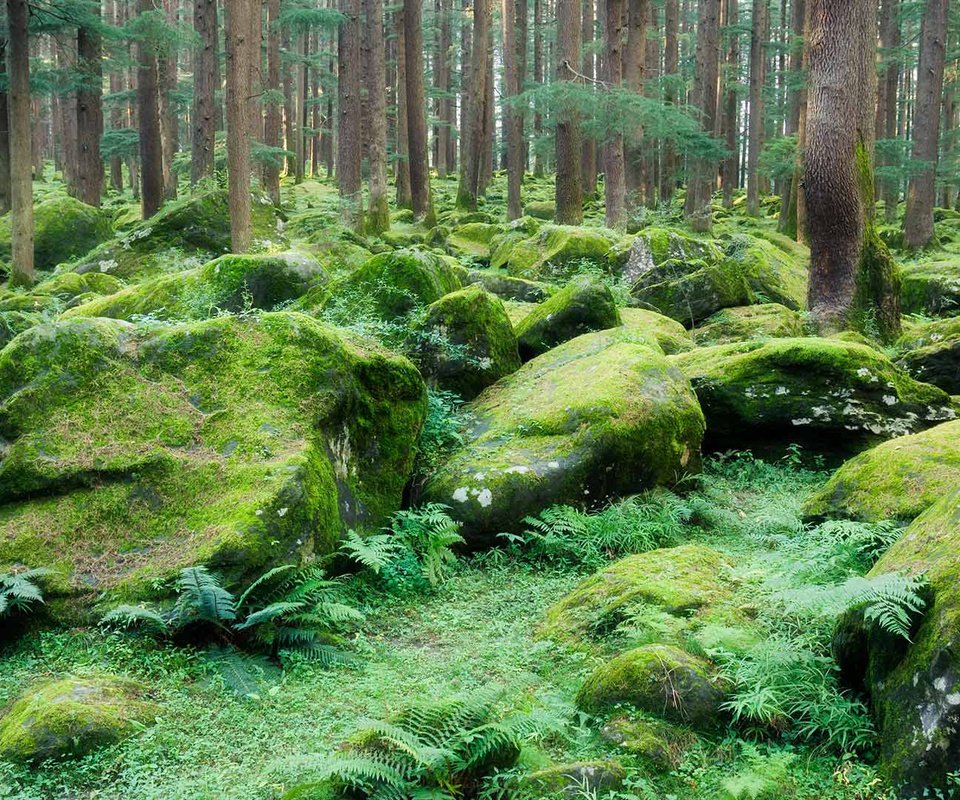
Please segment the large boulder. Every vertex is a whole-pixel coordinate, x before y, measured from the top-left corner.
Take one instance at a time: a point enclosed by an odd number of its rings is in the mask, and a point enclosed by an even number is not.
[[[626,327],[637,330],[654,338],[660,347],[668,356],[693,349],[695,345],[690,332],[675,320],[653,311],[640,308],[627,307],[619,309],[622,324]]]
[[[890,518],[909,521],[916,517],[941,497],[960,488],[960,420],[941,424],[917,434],[892,439],[852,458],[836,471],[824,487],[814,494],[804,505],[804,515],[812,517],[847,517],[864,521],[878,521]]]
[[[0,717],[0,759],[24,762],[39,762],[49,758],[83,755],[101,746],[113,743],[132,735],[154,720],[160,708],[147,699],[147,690],[143,685],[111,675],[94,675],[43,682],[24,693]]]
[[[632,283],[632,293],[637,300],[686,325],[693,326],[723,308],[775,301],[792,309],[802,308],[806,296],[807,272],[804,265],[770,242],[743,234],[734,235],[720,250],[719,243],[694,239],[672,232],[670,237],[663,237],[657,232],[641,232],[631,247],[624,274]],[[671,244],[660,243],[661,237]]]
[[[901,306],[904,314],[956,314],[960,307],[960,256],[949,260],[928,261],[904,265],[902,269],[901,288]]]
[[[121,290],[114,294],[96,298],[65,312],[64,317],[106,317],[129,320],[141,316],[173,320],[188,320],[201,319],[227,312],[231,313],[254,309],[269,310],[303,295],[314,285],[324,285],[328,276],[313,258],[299,253],[289,252],[272,255],[225,255],[197,268],[159,276]]]
[[[670,357],[693,382],[707,419],[711,446],[741,448],[763,443],[807,443],[828,442],[834,447],[858,449],[894,437],[909,434],[957,416],[951,397],[938,388],[917,382],[873,348],[853,342],[811,337],[737,343],[703,348]]]
[[[59,264],[85,254],[112,236],[113,232],[109,216],[99,209],[68,196],[60,196],[37,203],[34,208],[34,242],[35,266],[39,269],[51,269]],[[0,217],[0,260],[10,260],[10,214]]]
[[[530,361],[517,372],[489,388],[467,407],[473,420],[464,442],[429,480],[425,488],[426,499],[446,504],[463,524],[463,533],[472,545],[490,544],[500,532],[517,530],[525,517],[556,503],[593,503],[609,495],[625,494],[659,484],[672,483],[687,470],[696,469],[704,426],[701,411],[687,380],[662,355],[624,328],[582,335]]]
[[[491,270],[481,269],[463,269],[459,276],[464,285],[479,283],[485,290],[506,300],[530,303],[539,303],[546,299],[555,291],[555,287],[551,285],[515,277]]]
[[[585,333],[616,327],[622,323],[611,289],[600,279],[590,276],[580,276],[534,309],[516,328],[521,357],[526,361],[562,343]]]
[[[413,364],[301,314],[279,312],[245,317],[227,316],[161,329],[138,329],[125,321],[79,318],[41,325],[15,338],[0,355],[0,561],[54,569],[53,589],[86,598],[103,591],[139,596],[150,594],[152,585],[188,565],[205,564],[221,571],[229,582],[255,574],[270,564],[331,551],[346,528],[379,527],[400,505],[426,409],[425,387]]]
[[[949,775],[960,763],[960,489],[944,497],[918,517],[875,565],[870,576],[896,572],[925,575],[932,598],[910,642],[896,638],[864,620],[862,613],[852,615],[841,624],[836,641],[838,658],[848,680],[866,685],[878,723],[882,769],[892,784],[901,787],[902,797],[918,797],[926,790],[947,790]]]
[[[453,391],[465,399],[472,399],[488,386],[519,369],[521,363],[515,333],[502,301],[478,285],[473,285],[446,295],[429,306],[416,327],[418,356],[417,360],[423,374],[443,388]]]
[[[590,714],[608,711],[621,704],[630,705],[642,711],[661,716],[667,720],[709,730],[718,728],[723,718],[721,707],[725,694],[709,663],[672,645],[654,644],[636,648],[620,655],[600,667],[589,676],[577,694],[577,706]]]
[[[616,260],[615,246],[621,238],[614,232],[604,228],[554,225],[545,225],[527,238],[519,238],[512,230],[491,239],[491,267],[506,269],[509,274],[529,279],[537,279],[550,276],[574,265],[590,264],[602,268],[610,267]]]
[[[905,351],[899,363],[919,380],[934,384],[951,394],[960,394],[960,316],[936,321],[917,328],[901,338],[898,343]]]
[[[495,236],[503,232],[503,226],[482,222],[471,222],[453,227],[446,239],[445,244],[448,251],[455,256],[465,256],[475,258],[482,261],[488,261],[490,256],[490,243]]]
[[[197,266],[229,251],[231,246],[229,205],[226,189],[195,194],[186,199],[166,204],[157,214],[137,224],[124,234],[101,245],[74,264],[72,270],[80,273],[103,272],[125,280],[139,280],[159,274]],[[282,240],[282,225],[272,204],[255,197],[252,206],[253,233],[257,241],[265,245]]]
[[[763,304],[722,309],[709,317],[692,331],[693,339],[700,345],[724,344],[757,339],[801,337],[804,333],[800,315],[795,311],[777,303]]]

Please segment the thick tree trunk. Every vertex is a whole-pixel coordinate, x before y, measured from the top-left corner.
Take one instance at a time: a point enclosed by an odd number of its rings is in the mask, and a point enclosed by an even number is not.
[[[361,60],[360,43],[361,37],[360,0],[339,0],[339,9],[345,20],[339,25],[338,42],[338,121],[339,133],[336,172],[339,190],[341,207],[340,217],[343,224],[357,231],[362,231],[363,225],[362,185],[361,166],[362,159],[361,144],[363,136],[361,116]]]
[[[163,205],[163,176],[159,110],[157,53],[154,44],[148,41],[141,41],[138,47],[137,94],[141,172],[141,206],[143,219],[151,218]],[[139,12],[143,14],[155,11],[154,0],[139,0]]]
[[[874,230],[872,164],[876,82],[874,59],[876,35],[876,7],[858,0],[809,0],[808,26],[805,38],[808,47],[809,81],[805,137],[803,184],[811,258],[808,304],[812,321],[822,333],[850,327],[879,334],[884,339],[892,338],[899,331],[899,289],[896,266]]]
[[[100,151],[100,141],[103,133],[102,88],[103,78],[101,52],[101,38],[99,30],[94,26],[87,27],[81,26],[78,30],[77,42],[78,48],[78,67],[81,77],[77,93],[77,167],[76,180],[77,198],[92,206],[100,207],[103,179],[103,169]],[[100,7],[98,2],[95,8],[99,13]]]
[[[580,163],[581,139],[578,119],[574,103],[569,100],[560,100],[558,104],[555,138],[556,166],[556,219],[559,224],[580,225],[583,219],[583,211]],[[572,82],[577,80],[576,67],[580,61],[580,6],[578,0],[557,0],[557,49],[555,77],[557,82]]]
[[[7,19],[9,35],[9,133],[11,184],[11,262],[10,285],[29,287],[35,282],[34,259],[34,230],[31,174],[32,162],[31,154],[32,142],[30,121],[31,115],[29,36],[28,32],[29,6],[28,0],[7,0]]]
[[[605,218],[607,226],[615,229],[624,227],[626,220],[625,191],[624,138],[619,129],[607,134],[603,147]],[[625,0],[605,0],[604,25],[604,55],[603,62],[605,83],[613,91],[620,90],[623,82],[623,61],[622,44],[624,39],[625,7]]]
[[[121,192],[123,188],[122,159],[119,154],[110,157],[109,169],[110,173],[110,187],[117,192]],[[124,72],[115,69],[110,73],[109,88],[111,94],[119,94],[124,88]],[[115,102],[111,108],[110,125],[112,129],[118,129],[126,127],[123,117],[124,113],[119,103]],[[123,17],[119,0],[111,0],[108,9],[108,16],[113,25],[122,25]]]
[[[6,88],[0,88],[0,215],[6,214],[10,209],[11,205],[11,172],[8,100],[9,96]],[[6,41],[0,40],[0,86],[5,87],[6,76],[6,62],[7,54]]]
[[[367,225],[369,232],[376,235],[388,229],[390,224],[388,203],[387,166],[386,98],[385,91],[386,81],[385,48],[383,25],[383,0],[364,0],[365,22],[369,44],[368,59],[365,70],[370,117],[370,128],[368,136],[369,190],[369,214]]]
[[[597,67],[599,59],[595,58],[593,51],[593,44],[595,37],[595,19],[594,0],[583,0],[581,37],[582,58],[580,70],[586,81],[591,81],[598,77]],[[596,139],[585,135],[582,144],[581,169],[584,196],[595,197],[597,193],[598,163],[598,145]],[[606,0],[597,0],[602,3]]]
[[[214,108],[216,87],[219,83],[219,69],[217,55],[217,0],[194,0],[194,26],[199,38],[199,44],[194,54],[194,93],[191,122],[193,130],[191,160],[191,183],[195,186],[201,179],[212,177],[215,169],[214,145],[215,141],[216,117]]]
[[[486,84],[489,72],[488,63],[489,50],[486,44],[490,38],[492,11],[491,0],[473,0],[473,27],[470,75],[467,93],[464,98],[466,124],[462,137],[461,167],[457,198],[458,207],[468,210],[476,210],[481,184],[484,159],[486,155],[485,136],[485,108],[488,96]]]
[[[731,208],[733,200],[733,194],[738,184],[739,166],[739,105],[736,86],[739,80],[739,65],[740,53],[738,29],[739,14],[737,0],[726,0],[724,24],[727,30],[728,44],[725,67],[726,73],[724,81],[726,88],[723,105],[722,124],[727,152],[727,156],[722,163],[721,172],[722,201],[725,208]],[[761,5],[769,0],[754,0],[754,9]],[[762,123],[762,113],[760,117]]]
[[[225,35],[226,59],[226,102],[228,193],[231,229],[231,245],[233,252],[241,253],[249,249],[252,239],[252,199],[250,185],[251,166],[249,129],[250,113],[250,89],[255,57],[259,50],[259,42],[252,42],[250,16],[259,12],[259,3],[255,0],[226,0],[225,6],[227,15]]]
[[[878,139],[890,140],[898,137],[898,92],[901,77],[900,56],[896,51],[901,45],[900,10],[900,0],[882,0],[880,10],[881,15],[880,32],[881,59],[876,122],[876,135]],[[884,202],[886,220],[893,223],[896,219],[900,191],[899,179],[888,177],[879,181],[879,194]],[[886,159],[878,159],[878,165],[882,166],[886,164]]]
[[[750,107],[748,141],[747,180],[747,213],[756,217],[759,213],[759,157],[763,142],[764,126],[764,112],[763,91],[766,75],[766,62],[765,45],[768,32],[768,0],[754,0],[752,19],[750,49]]]
[[[412,208],[412,195],[409,162],[409,137],[406,65],[405,57],[406,47],[404,31],[405,27],[403,5],[401,4],[395,15],[395,27],[397,31],[397,104],[398,110],[396,159],[395,164],[395,174],[397,198],[397,205],[403,208]]]
[[[623,58],[622,80],[627,89],[638,95],[643,93],[648,50],[654,42],[647,42],[647,25],[649,21],[651,9],[649,0],[628,0],[625,12],[628,26],[626,46]],[[643,134],[642,129],[638,128],[623,141],[626,196],[626,207],[631,209],[638,205],[643,191],[644,172],[643,165],[643,150],[640,144]],[[605,54],[605,62],[610,57]]]
[[[426,106],[424,81],[422,11],[420,0],[403,0],[404,9],[405,43],[404,57],[406,72],[408,145],[412,208],[416,217],[425,220],[428,226],[432,226],[434,219],[431,198],[427,137]]]
[[[927,0],[921,26],[915,115],[916,123],[913,130],[912,160],[916,166],[908,185],[906,213],[904,223],[904,245],[909,248],[921,248],[929,245],[934,237],[933,216],[935,200],[935,183],[938,155],[947,29],[948,0]]]
[[[718,113],[718,79],[720,47],[719,26],[720,0],[701,0],[699,7],[695,78],[692,102],[700,112],[702,130],[712,135],[717,132]],[[685,204],[685,213],[691,226],[698,231],[708,231],[711,226],[711,202],[717,175],[716,162],[709,158],[692,158],[690,165]]]
[[[665,80],[664,99],[667,104],[677,103],[678,92],[676,84],[678,79],[679,53],[678,31],[679,25],[679,0],[666,0],[664,20],[664,70]],[[663,164],[661,176],[660,197],[662,202],[669,203],[674,195],[677,179],[677,157],[672,143],[668,141],[664,143]]]
[[[790,59],[789,74],[786,78],[789,98],[787,118],[785,122],[785,134],[797,136],[799,152],[800,140],[801,116],[804,110],[806,99],[803,70],[804,58],[803,38],[806,0],[791,0]],[[778,229],[793,238],[803,229],[798,226],[798,219],[800,200],[800,169],[794,169],[782,198],[778,224]]]
[[[173,167],[173,159],[178,148],[179,124],[176,107],[173,95],[177,87],[177,62],[176,49],[167,43],[162,49],[158,64],[159,107],[161,136],[163,184],[164,198],[169,200],[177,197],[177,179]],[[176,24],[176,9],[171,0],[162,0],[168,24]]]
[[[542,11],[543,0],[534,0],[533,61],[533,80],[535,85],[542,85],[544,78],[542,24],[543,20]],[[535,140],[539,140],[542,134],[543,122],[540,100],[536,100],[533,127]],[[534,176],[542,177],[545,171],[543,158],[538,145],[534,153]]]
[[[502,18],[502,33],[506,96],[505,123],[505,136],[508,182],[507,220],[513,220],[522,216],[522,201],[521,197],[524,166],[522,134],[522,111],[510,105],[511,100],[520,94],[522,81],[518,55],[518,36],[520,27],[515,16],[518,12],[525,14],[526,10],[523,5],[512,0],[502,0],[501,10]]]
[[[267,147],[280,149],[281,143],[282,114],[281,89],[280,31],[279,26],[280,0],[267,0],[266,6],[267,18],[266,43],[266,56],[267,64],[265,88],[271,95],[266,105],[264,124],[264,143]],[[281,200],[280,191],[280,161],[278,156],[272,156],[263,167],[263,177],[264,189],[274,205],[279,205]]]
[[[77,195],[77,164],[78,160],[77,139],[77,99],[76,94],[66,77],[76,70],[76,48],[66,46],[66,41],[57,39],[55,45],[56,51],[56,63],[61,75],[61,89],[57,98],[57,118],[60,134],[60,162],[62,166],[62,176],[68,193],[72,196]],[[36,139],[39,133],[36,124],[36,114],[33,115],[34,140],[31,150],[31,159],[36,159],[39,154],[39,143]],[[35,111],[39,110],[38,100],[34,99]]]

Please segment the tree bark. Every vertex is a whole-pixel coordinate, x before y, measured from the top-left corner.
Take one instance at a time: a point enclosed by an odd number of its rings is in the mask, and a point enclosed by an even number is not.
[[[678,95],[676,85],[679,62],[679,43],[678,39],[679,19],[679,0],[665,0],[664,29],[664,101],[668,104],[676,104]],[[667,141],[664,145],[663,164],[661,176],[660,195],[661,202],[668,203],[672,200],[676,188],[677,176],[677,157],[672,142]]]
[[[404,13],[402,2],[395,14],[395,27],[397,31],[397,102],[398,110],[396,159],[395,164],[395,175],[397,198],[397,205],[402,208],[412,208],[412,195],[409,162],[409,137],[408,110],[405,55],[406,51]]]
[[[570,100],[561,99],[558,103],[555,139],[556,165],[556,185],[555,190],[557,223],[577,226],[583,222],[583,208],[580,164],[581,140],[578,119],[574,103]],[[577,81],[576,68],[580,61],[580,6],[578,0],[557,0],[556,82],[573,82]]]
[[[582,59],[580,67],[580,72],[588,82],[599,76],[597,68],[599,60],[592,53],[595,36],[595,19],[594,0],[583,0],[581,39]],[[581,170],[584,196],[593,197],[597,196],[598,162],[598,143],[593,137],[585,136],[582,143]],[[597,0],[602,3],[607,0]]]
[[[533,80],[536,85],[542,85],[544,79],[542,25],[542,5],[545,0],[534,0],[533,63]],[[538,143],[543,131],[543,119],[541,109],[541,101],[535,100],[534,127],[534,138]],[[534,158],[534,176],[541,177],[545,174],[544,160],[539,145],[535,147]]]
[[[6,88],[0,88],[0,215],[6,214],[10,209],[11,205],[11,173],[8,100],[9,95]],[[6,41],[0,40],[0,86],[5,85],[7,52]]]
[[[483,160],[486,154],[485,139],[485,108],[488,96],[487,89],[489,49],[486,45],[490,37],[492,12],[491,0],[473,0],[473,29],[469,87],[464,99],[466,124],[462,138],[461,168],[457,198],[458,207],[471,211],[476,210],[480,191]]]
[[[876,121],[876,138],[888,140],[898,138],[898,90],[900,85],[901,71],[899,56],[895,51],[901,46],[901,32],[899,16],[900,0],[882,0],[880,10],[881,16],[880,33],[881,58]],[[895,222],[900,191],[899,181],[895,178],[886,177],[879,180],[879,193],[884,202],[885,217],[888,222]],[[878,158],[878,165],[882,166],[886,164],[886,159]]]
[[[649,0],[628,0],[625,12],[628,30],[622,70],[623,83],[628,90],[638,95],[643,93],[648,53],[647,30],[651,9]],[[640,145],[643,135],[642,128],[638,128],[623,141],[626,208],[633,209],[640,200],[643,187],[643,149]]]
[[[420,0],[403,0],[404,9],[405,43],[404,57],[406,72],[408,144],[412,207],[415,217],[425,220],[428,226],[433,226],[434,216],[432,207],[428,158],[426,103],[424,83],[422,12]]]
[[[267,62],[265,89],[269,94],[264,120],[264,143],[267,147],[279,149],[281,145],[282,111],[281,88],[280,33],[279,24],[280,0],[267,0],[266,58]],[[270,157],[263,167],[263,179],[264,189],[274,204],[279,206],[281,200],[280,191],[280,158],[276,155]]]
[[[727,86],[723,104],[722,127],[724,133],[727,155],[721,166],[722,203],[725,208],[731,208],[733,200],[733,194],[738,184],[739,166],[739,104],[735,86],[739,80],[739,62],[740,54],[738,28],[739,17],[738,0],[726,0],[724,24],[726,28],[729,42],[726,58],[724,82]],[[763,4],[769,0],[754,0],[754,9]],[[762,123],[762,113],[760,117]]]
[[[7,17],[9,36],[9,132],[11,183],[11,270],[9,282],[11,286],[31,287],[35,281],[34,260],[34,232],[32,186],[31,179],[32,160],[31,156],[32,142],[30,119],[31,112],[29,35],[28,31],[29,9],[28,0],[7,0]]]
[[[233,252],[240,253],[249,249],[252,239],[252,200],[250,186],[251,169],[249,128],[250,114],[250,90],[255,54],[259,52],[259,42],[252,41],[250,15],[260,12],[257,0],[226,0],[226,25],[225,36],[226,58],[226,108],[227,142],[228,194],[231,230],[231,245]]]
[[[365,70],[370,117],[370,129],[368,133],[369,189],[369,215],[366,227],[370,233],[377,235],[388,229],[390,224],[388,203],[387,164],[386,97],[385,93],[386,81],[385,48],[383,25],[383,0],[364,0],[365,22],[369,44],[367,65]]]
[[[137,94],[141,172],[141,206],[143,219],[151,218],[163,205],[163,177],[158,92],[157,50],[151,41],[141,41],[138,47]],[[154,0],[139,0],[139,10],[142,15],[155,10]]]
[[[199,43],[194,54],[194,93],[191,122],[193,130],[191,160],[191,182],[194,186],[204,178],[212,177],[215,169],[214,149],[216,120],[214,108],[216,88],[219,82],[219,69],[217,55],[217,0],[194,0],[194,26],[199,38]]]
[[[173,167],[173,160],[178,146],[179,122],[173,95],[177,87],[177,58],[175,46],[166,42],[161,51],[161,56],[158,60],[158,91],[162,156],[163,191],[165,200],[175,199],[177,195],[177,179]],[[168,24],[176,24],[176,9],[171,0],[162,0]]]
[[[750,47],[750,109],[748,139],[747,182],[747,213],[752,216],[759,216],[759,157],[763,142],[764,126],[764,113],[763,92],[766,76],[766,63],[765,44],[768,33],[768,0],[754,0],[752,19]]]
[[[341,205],[340,218],[344,225],[358,231],[363,230],[363,213],[361,164],[362,160],[361,145],[363,136],[361,117],[361,62],[360,41],[361,37],[360,0],[340,0],[339,9],[344,18],[339,27],[338,40],[338,117],[339,133],[336,170]]]
[[[77,99],[76,94],[65,77],[76,70],[76,52],[74,48],[66,46],[65,40],[55,39],[56,63],[61,75],[61,85],[57,102],[57,118],[60,134],[60,162],[62,166],[62,176],[68,193],[72,196],[77,195],[77,165],[78,161],[77,140]],[[32,158],[36,160],[39,155],[39,141],[32,145]],[[38,99],[34,97],[35,110],[39,110]]]
[[[523,159],[522,124],[522,111],[511,105],[511,100],[520,94],[522,81],[520,71],[518,52],[518,36],[520,27],[517,23],[516,13],[526,14],[526,9],[524,5],[513,0],[502,0],[501,12],[502,16],[502,33],[506,96],[505,101],[505,135],[508,181],[507,220],[513,220],[522,216],[522,186],[524,166]]]
[[[935,203],[935,187],[942,105],[947,27],[948,0],[927,0],[921,25],[920,42],[912,158],[916,170],[909,180],[904,228],[904,245],[909,248],[925,248],[933,241],[934,229],[933,211]]]
[[[625,189],[624,138],[618,123],[617,128],[607,134],[603,147],[605,217],[606,225],[615,229],[624,227],[626,220]],[[610,90],[616,91],[622,88],[623,78],[623,60],[622,45],[624,37],[625,7],[625,0],[605,0],[604,25],[604,55],[603,62],[605,82]]]
[[[77,93],[77,169],[76,178],[77,198],[83,202],[96,207],[100,206],[103,183],[103,169],[100,151],[100,142],[103,132],[102,89],[103,77],[101,51],[101,36],[96,25],[78,27],[77,45],[78,49],[78,67],[81,78]],[[91,14],[95,12],[99,23],[100,5],[98,1],[90,10]]]

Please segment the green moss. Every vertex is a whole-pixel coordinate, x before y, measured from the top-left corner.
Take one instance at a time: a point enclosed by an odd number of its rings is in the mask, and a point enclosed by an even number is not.
[[[658,719],[644,716],[632,717],[619,716],[612,719],[605,724],[601,732],[603,738],[640,759],[641,763],[657,771],[668,771],[677,767],[686,751],[696,743],[697,737],[689,731]]]
[[[487,261],[490,257],[490,244],[494,237],[503,231],[503,226],[481,222],[471,222],[454,227],[446,239],[447,249],[455,255],[470,256]]]
[[[644,309],[628,307],[619,309],[622,324],[626,327],[640,331],[654,338],[664,353],[671,355],[693,349],[694,342],[690,334],[681,324],[670,318],[656,312]]]
[[[692,613],[728,596],[731,589],[729,581],[724,579],[723,572],[730,565],[717,551],[698,545],[686,545],[678,547],[656,550],[627,557],[616,562],[589,577],[548,611],[541,631],[544,635],[570,642],[603,635],[612,631],[629,617],[631,610],[641,604],[655,606],[670,614],[684,615]]]
[[[38,284],[31,290],[33,294],[42,295],[49,295],[64,300],[71,300],[77,297],[88,294],[99,295],[108,295],[116,293],[123,288],[123,284],[116,278],[110,275],[101,273],[88,273],[83,275],[73,272],[65,272]]]
[[[960,259],[938,260],[903,265],[901,279],[901,307],[904,314],[924,314],[937,315],[954,314],[960,306]]]
[[[850,342],[810,337],[739,343],[702,348],[670,357],[692,381],[706,416],[713,446],[744,448],[760,442],[801,442],[828,438],[833,447],[859,447],[914,432],[957,416],[950,397],[935,387],[916,382],[873,348]]]
[[[525,361],[541,354],[563,342],[585,333],[616,327],[622,323],[611,290],[602,280],[588,276],[582,276],[575,279],[562,289],[537,307],[518,324],[517,333],[521,356]],[[657,348],[655,340],[651,338],[651,346]]]
[[[564,796],[577,796],[570,793],[589,793],[593,796],[601,792],[605,793],[615,791],[620,788],[626,776],[626,772],[622,765],[615,761],[606,760],[570,763],[555,765],[528,773],[523,777],[522,784],[525,789],[537,792],[540,797],[557,794]]]
[[[537,308],[538,303],[530,302],[512,301],[506,300],[504,303],[505,310],[515,329],[519,326],[522,321]]]
[[[536,219],[545,220],[552,220],[555,214],[556,207],[554,202],[550,201],[534,201],[526,204],[523,210],[525,215]]]
[[[101,746],[113,743],[134,734],[155,717],[159,708],[145,699],[146,691],[142,685],[110,675],[98,675],[84,678],[69,678],[43,683],[30,690],[14,703],[0,719],[0,757],[14,761],[38,762],[48,758],[83,755]]]
[[[798,313],[780,304],[771,303],[758,305],[729,308],[719,311],[710,317],[694,330],[692,335],[698,345],[721,344],[754,339],[803,337],[803,326]]]
[[[850,320],[852,329],[873,336],[884,342],[893,342],[900,333],[901,290],[901,272],[888,247],[879,237],[871,223],[867,227],[857,272],[856,289]]]
[[[525,238],[521,232],[509,228],[506,233],[493,239],[491,243],[491,267],[504,268],[512,275],[536,280],[553,272],[562,272],[564,267],[573,263],[581,264],[587,261],[605,269],[610,266],[613,247],[619,240],[618,234],[603,228],[550,225],[545,225],[533,235]]]
[[[467,407],[474,420],[463,447],[456,451],[428,482],[424,498],[452,506],[454,516],[463,521],[463,534],[477,545],[489,542],[501,531],[517,530],[525,517],[555,503],[579,503],[674,481],[687,470],[696,470],[704,420],[687,381],[641,338],[636,338],[628,329],[620,328],[578,337],[530,361],[517,372],[497,382]],[[632,464],[630,470],[617,469],[617,464]]]
[[[58,196],[36,204],[34,208],[34,236],[35,266],[39,269],[49,269],[86,253],[113,235],[109,218],[105,212],[67,196]],[[10,259],[10,216],[0,217],[0,259]]]
[[[490,270],[464,270],[461,279],[464,284],[479,283],[489,292],[507,300],[513,300],[528,303],[538,303],[546,299],[555,291],[555,287],[549,284],[531,281],[506,275]]]
[[[577,696],[577,704],[582,710],[593,713],[609,709],[620,704],[630,705],[642,711],[661,716],[671,721],[706,729],[718,728],[722,720],[720,706],[725,695],[713,677],[708,663],[671,645],[648,645],[626,652],[600,667],[586,679]]]

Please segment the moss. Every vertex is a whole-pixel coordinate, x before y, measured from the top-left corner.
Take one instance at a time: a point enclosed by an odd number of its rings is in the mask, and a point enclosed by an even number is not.
[[[517,333],[521,356],[525,361],[541,354],[563,342],[585,333],[620,326],[620,317],[611,291],[607,285],[599,279],[588,276],[582,276],[575,279],[562,289],[537,307],[518,324]],[[655,340],[651,339],[651,345],[656,348]]]
[[[960,306],[960,259],[927,261],[913,264],[906,264],[902,267],[901,284],[901,307],[904,314],[928,314],[932,315],[953,314]]]
[[[707,418],[712,446],[744,448],[752,444],[829,441],[834,449],[867,446],[889,438],[908,434],[957,416],[951,398],[938,388],[916,382],[873,348],[850,342],[812,337],[748,342],[702,348],[670,357],[692,381]]]
[[[79,296],[90,294],[97,295],[108,295],[116,293],[123,288],[123,284],[116,278],[110,275],[101,273],[88,273],[83,275],[73,272],[65,272],[38,284],[31,290],[33,294],[42,295],[49,295],[64,300],[71,300]]]
[[[615,761],[605,760],[570,763],[555,765],[527,773],[522,780],[522,786],[527,790],[537,792],[539,797],[556,794],[572,797],[581,797],[586,793],[593,797],[598,793],[613,792],[620,788],[626,776],[626,772],[622,765]]]
[[[113,743],[134,734],[155,717],[159,708],[145,699],[146,691],[142,685],[110,675],[96,675],[82,678],[67,678],[38,684],[13,703],[0,720],[0,758],[16,761],[38,762],[48,758],[83,755],[101,746]]]
[[[59,588],[84,594],[94,590],[149,594],[151,579],[167,577],[183,566],[203,562],[222,568],[230,579],[255,572],[270,563],[329,551],[346,528],[377,527],[399,506],[426,408],[424,385],[413,365],[300,314],[278,313],[246,318],[220,317],[150,333],[113,319],[73,319],[40,326],[20,336],[0,353],[0,435],[11,443],[0,468],[0,561],[57,567],[63,576]]]
[[[46,319],[43,314],[24,311],[0,311],[0,350],[16,336],[32,327],[40,324]]]
[[[622,324],[627,327],[639,330],[654,338],[663,352],[669,355],[688,351],[695,346],[691,335],[681,324],[670,318],[656,312],[644,309],[628,307],[619,309]]]
[[[463,522],[463,534],[475,545],[490,543],[499,532],[517,530],[525,517],[555,503],[579,503],[675,481],[683,472],[696,469],[704,419],[687,381],[663,357],[625,328],[582,335],[531,361],[484,392],[468,406],[474,422],[466,434],[466,441],[428,481],[424,498],[452,506],[452,513]],[[630,469],[617,468],[630,463]]]
[[[416,326],[420,331],[431,334],[424,337],[418,360],[422,372],[443,387],[455,392],[465,399],[471,399],[501,378],[519,369],[520,365],[516,335],[502,302],[478,285],[474,285],[446,295],[428,307],[422,321]],[[435,344],[438,340],[443,342],[442,347]]]
[[[897,363],[919,380],[932,384],[953,395],[960,395],[960,334],[909,350]]]
[[[446,240],[447,249],[455,255],[469,256],[489,261],[490,255],[490,244],[494,237],[503,231],[503,226],[481,222],[470,222],[453,228]]]
[[[689,731],[658,719],[644,716],[638,717],[618,716],[608,721],[600,731],[603,738],[640,759],[641,763],[657,771],[667,771],[677,768],[685,753],[697,742],[697,737]]]
[[[556,209],[555,203],[551,201],[534,201],[526,204],[523,209],[524,215],[535,219],[546,220],[551,220],[554,218]]]
[[[729,308],[719,311],[710,317],[694,330],[692,335],[698,345],[721,344],[754,339],[803,337],[803,326],[798,313],[780,304],[771,303],[758,305]]]
[[[461,279],[464,284],[479,283],[489,292],[507,300],[513,300],[528,303],[538,303],[548,298],[556,290],[552,285],[509,276],[489,270],[464,270]]]
[[[615,562],[586,579],[570,593],[548,610],[542,630],[543,635],[574,643],[586,637],[596,637],[611,632],[629,617],[631,610],[641,604],[655,606],[670,614],[683,615],[692,613],[722,599],[730,593],[730,584],[722,575],[729,564],[717,551],[698,545],[685,545],[630,556]]]
[[[942,424],[920,433],[890,440],[851,459],[835,472],[827,484],[806,502],[803,513],[808,516],[841,516],[868,521],[878,521],[889,518],[911,521],[941,497],[960,485],[960,420]]]
[[[647,645],[626,652],[600,667],[587,678],[577,695],[577,706],[583,710],[594,714],[620,704],[630,705],[644,712],[661,716],[668,720],[704,729],[718,728],[722,719],[721,704],[725,695],[713,677],[710,664],[671,645]]]
[[[36,204],[34,208],[34,234],[35,265],[37,269],[49,269],[83,255],[111,237],[113,233],[109,218],[105,212],[67,196],[58,196]],[[0,217],[0,259],[10,259],[10,216]]]
[[[533,235],[526,238],[518,231],[509,230],[491,242],[491,266],[495,268],[505,268],[509,274],[528,279],[537,279],[559,271],[573,263],[580,264],[587,262],[603,268],[610,267],[612,249],[619,240],[618,235],[608,229],[570,226],[546,225]]]
[[[236,312],[255,309],[269,310],[305,294],[312,285],[322,285],[328,280],[325,271],[310,257],[292,252],[273,255],[226,255],[195,269],[161,276],[121,290],[115,294],[94,299],[67,311],[63,317],[105,317],[129,319],[142,315],[175,320],[203,319],[223,312]]]

